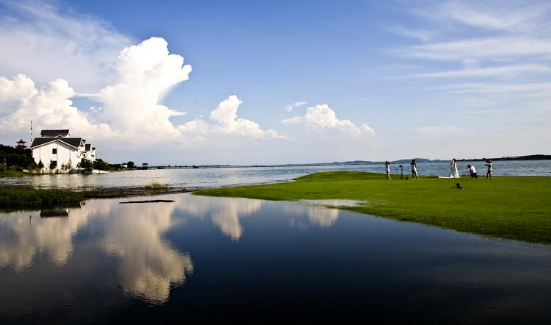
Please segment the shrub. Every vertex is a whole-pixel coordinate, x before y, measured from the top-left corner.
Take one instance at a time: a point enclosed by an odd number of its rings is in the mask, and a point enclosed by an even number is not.
[[[147,190],[163,190],[168,188],[168,186],[166,185],[161,184],[157,182],[155,182],[145,186],[144,188]]]
[[[50,161],[49,168],[52,171],[57,168],[57,161]]]
[[[82,168],[88,171],[91,171],[93,169],[93,165],[91,161],[84,159],[82,159],[80,163],[78,163],[77,167],[80,168]]]

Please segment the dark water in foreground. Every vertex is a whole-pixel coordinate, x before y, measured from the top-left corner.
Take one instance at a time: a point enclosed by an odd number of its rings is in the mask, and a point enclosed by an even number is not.
[[[551,323],[551,247],[488,239],[472,235],[298,203],[203,197],[181,194],[154,198],[176,200],[172,203],[118,204],[129,199],[91,200],[80,208],[70,208],[66,217],[60,210],[56,213],[41,211],[0,214],[0,323],[59,323],[190,322],[237,321],[250,323],[380,321],[436,323]]]

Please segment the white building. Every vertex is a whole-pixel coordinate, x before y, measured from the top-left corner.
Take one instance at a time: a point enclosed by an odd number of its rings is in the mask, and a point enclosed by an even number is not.
[[[91,144],[86,144],[86,139],[70,137],[69,130],[42,130],[41,137],[34,139],[31,145],[33,159],[37,165],[41,161],[46,170],[50,170],[50,164],[55,166],[52,171],[56,169],[61,170],[66,170],[75,169],[83,158],[92,162],[96,161],[96,148],[91,146]]]

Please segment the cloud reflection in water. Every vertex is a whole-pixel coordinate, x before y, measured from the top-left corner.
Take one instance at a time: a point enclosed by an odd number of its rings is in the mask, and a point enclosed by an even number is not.
[[[318,226],[324,228],[328,228],[337,222],[339,214],[339,210],[317,206],[307,205],[303,203],[297,203],[284,206],[284,212],[291,217],[291,225],[298,226],[303,226],[300,220],[295,219],[304,215],[308,215],[308,222],[312,225]]]
[[[169,298],[170,285],[178,285],[184,283],[186,275],[193,271],[193,265],[190,257],[177,251],[161,238],[173,226],[172,215],[176,204],[154,204],[120,205],[118,200],[92,200],[80,209],[69,209],[69,217],[39,218],[39,211],[11,213],[0,217],[0,267],[12,267],[19,272],[31,267],[37,253],[45,253],[54,264],[61,266],[67,263],[75,250],[74,238],[78,230],[91,223],[100,225],[104,232],[100,234],[99,248],[118,259],[116,274],[117,281],[124,291],[153,303],[163,303]],[[33,218],[29,221],[29,213]]]
[[[30,212],[32,216],[32,225],[29,221],[29,212],[17,212],[3,215],[0,219],[0,267],[13,267],[17,272],[31,267],[38,254],[45,254],[49,261],[60,267],[70,262],[72,254],[79,254],[79,248],[92,245],[114,259],[114,279],[120,288],[126,293],[155,304],[163,303],[168,300],[171,286],[182,285],[194,269],[192,258],[186,253],[180,252],[162,237],[175,225],[175,215],[184,215],[176,220],[183,221],[187,218],[208,218],[221,232],[232,240],[237,241],[246,233],[240,219],[256,214],[261,208],[264,201],[258,200],[227,198],[215,198],[186,195],[172,195],[173,203],[119,204],[120,200],[89,200],[81,209],[69,209],[69,217],[40,218],[37,211]],[[310,224],[322,227],[330,227],[338,220],[339,210],[301,204],[285,205],[285,212],[292,218],[301,218],[306,215]],[[80,241],[74,241],[78,232],[82,233]]]
[[[229,237],[233,240],[239,240],[243,234],[244,230],[239,220],[243,217],[251,215],[260,210],[262,204],[261,200],[230,198],[216,198],[196,196],[186,196],[187,200],[183,200],[178,205],[178,209],[185,213],[198,217],[211,216],[213,224],[220,228],[221,232]]]
[[[106,233],[101,241],[101,246],[106,252],[119,258],[120,262],[117,272],[118,282],[124,291],[142,298],[152,303],[163,303],[168,299],[171,285],[180,285],[185,281],[186,275],[192,273],[193,267],[191,258],[186,254],[182,254],[177,251],[166,241],[162,239],[162,235],[175,225],[171,218],[176,204],[172,203],[166,204],[151,203],[147,204],[115,205],[109,219],[104,224]]]
[[[96,206],[83,209],[70,209],[70,217],[58,218],[59,217],[47,218],[40,218],[40,211],[10,213],[0,218],[0,267],[6,267],[10,266],[19,272],[31,266],[34,258],[37,253],[43,253],[47,255],[50,261],[60,266],[65,264],[70,257],[73,251],[73,237],[79,229],[88,224],[90,215],[100,213],[105,208],[101,206]]]

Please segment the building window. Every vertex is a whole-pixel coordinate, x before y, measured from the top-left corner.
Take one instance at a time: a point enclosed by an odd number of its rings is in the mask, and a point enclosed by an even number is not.
[[[52,154],[57,154],[57,148],[53,148],[52,150]]]

